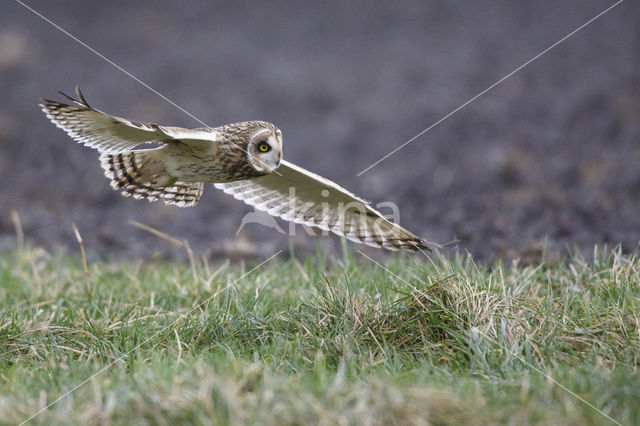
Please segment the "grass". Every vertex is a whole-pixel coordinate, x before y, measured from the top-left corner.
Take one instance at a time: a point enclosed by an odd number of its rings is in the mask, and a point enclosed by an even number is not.
[[[562,261],[534,266],[477,265],[464,255],[432,259],[400,255],[379,264],[354,251],[330,260],[320,255],[302,260],[281,255],[257,269],[224,264],[212,266],[201,258],[178,264],[159,260],[122,262],[91,262],[86,276],[78,256],[23,247],[0,255],[0,423],[13,424],[22,422],[95,373],[99,374],[31,420],[32,424],[173,424],[177,423],[358,424],[540,423],[585,424],[640,424],[640,259],[613,250],[596,250],[590,262],[577,253]]]

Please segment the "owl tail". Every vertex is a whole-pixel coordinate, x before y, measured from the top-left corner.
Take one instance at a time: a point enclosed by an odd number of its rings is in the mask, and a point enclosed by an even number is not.
[[[122,193],[126,197],[132,196],[137,199],[146,199],[151,202],[161,199],[167,204],[172,204],[182,207],[196,206],[202,194],[204,184],[200,182],[193,183],[189,182],[182,182],[170,175],[166,169],[159,150],[143,150],[126,152],[115,154],[104,153],[100,155],[100,161],[106,177],[110,179],[112,188]]]

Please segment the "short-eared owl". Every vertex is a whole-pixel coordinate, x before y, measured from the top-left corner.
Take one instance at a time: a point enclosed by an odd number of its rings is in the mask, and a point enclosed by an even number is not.
[[[77,88],[77,99],[65,95],[74,105],[44,99],[40,105],[48,118],[75,140],[99,151],[101,165],[113,188],[124,195],[154,201],[159,200],[182,207],[194,206],[198,203],[205,183],[213,183],[215,187],[260,210],[282,219],[332,232],[359,243],[395,250],[402,248],[417,250],[429,250],[428,243],[398,225],[389,221],[368,202],[329,180],[282,159],[283,153],[282,132],[271,123],[260,121],[239,122],[215,128],[188,129],[136,122],[106,114],[90,106]],[[151,149],[138,149],[144,143],[154,143],[161,146]]]

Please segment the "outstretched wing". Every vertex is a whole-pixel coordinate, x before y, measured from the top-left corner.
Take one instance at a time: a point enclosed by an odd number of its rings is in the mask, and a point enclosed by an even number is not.
[[[200,140],[210,142],[216,140],[216,133],[213,129],[205,128],[191,130],[177,127],[161,126],[154,124],[136,122],[104,113],[90,106],[78,88],[76,88],[77,100],[61,92],[60,93],[72,101],[74,105],[43,99],[40,106],[50,120],[75,140],[101,152],[116,154],[129,150],[140,144],[173,139],[187,140]]]
[[[286,161],[282,161],[277,170],[278,174],[274,173],[251,179],[227,183],[215,183],[215,187],[256,208],[283,219],[333,232],[350,240],[372,246],[396,250],[403,248],[431,251],[426,242],[400,226],[389,221],[366,201],[329,180]]]

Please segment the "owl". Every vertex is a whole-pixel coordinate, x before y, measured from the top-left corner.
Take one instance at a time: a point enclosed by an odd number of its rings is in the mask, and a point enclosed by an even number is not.
[[[404,249],[430,251],[429,243],[387,219],[368,202],[333,182],[283,159],[283,145],[282,132],[270,122],[250,121],[228,124],[220,127],[188,129],[137,122],[106,114],[89,105],[80,90],[76,88],[77,99],[62,93],[72,104],[43,99],[40,106],[50,120],[76,141],[100,151],[100,163],[113,188],[125,196],[152,201],[160,200],[181,207],[195,206],[202,195],[205,183],[213,183],[215,187],[257,209],[282,219],[332,232],[355,242],[392,250]],[[144,148],[144,144],[155,144],[152,148]]]

